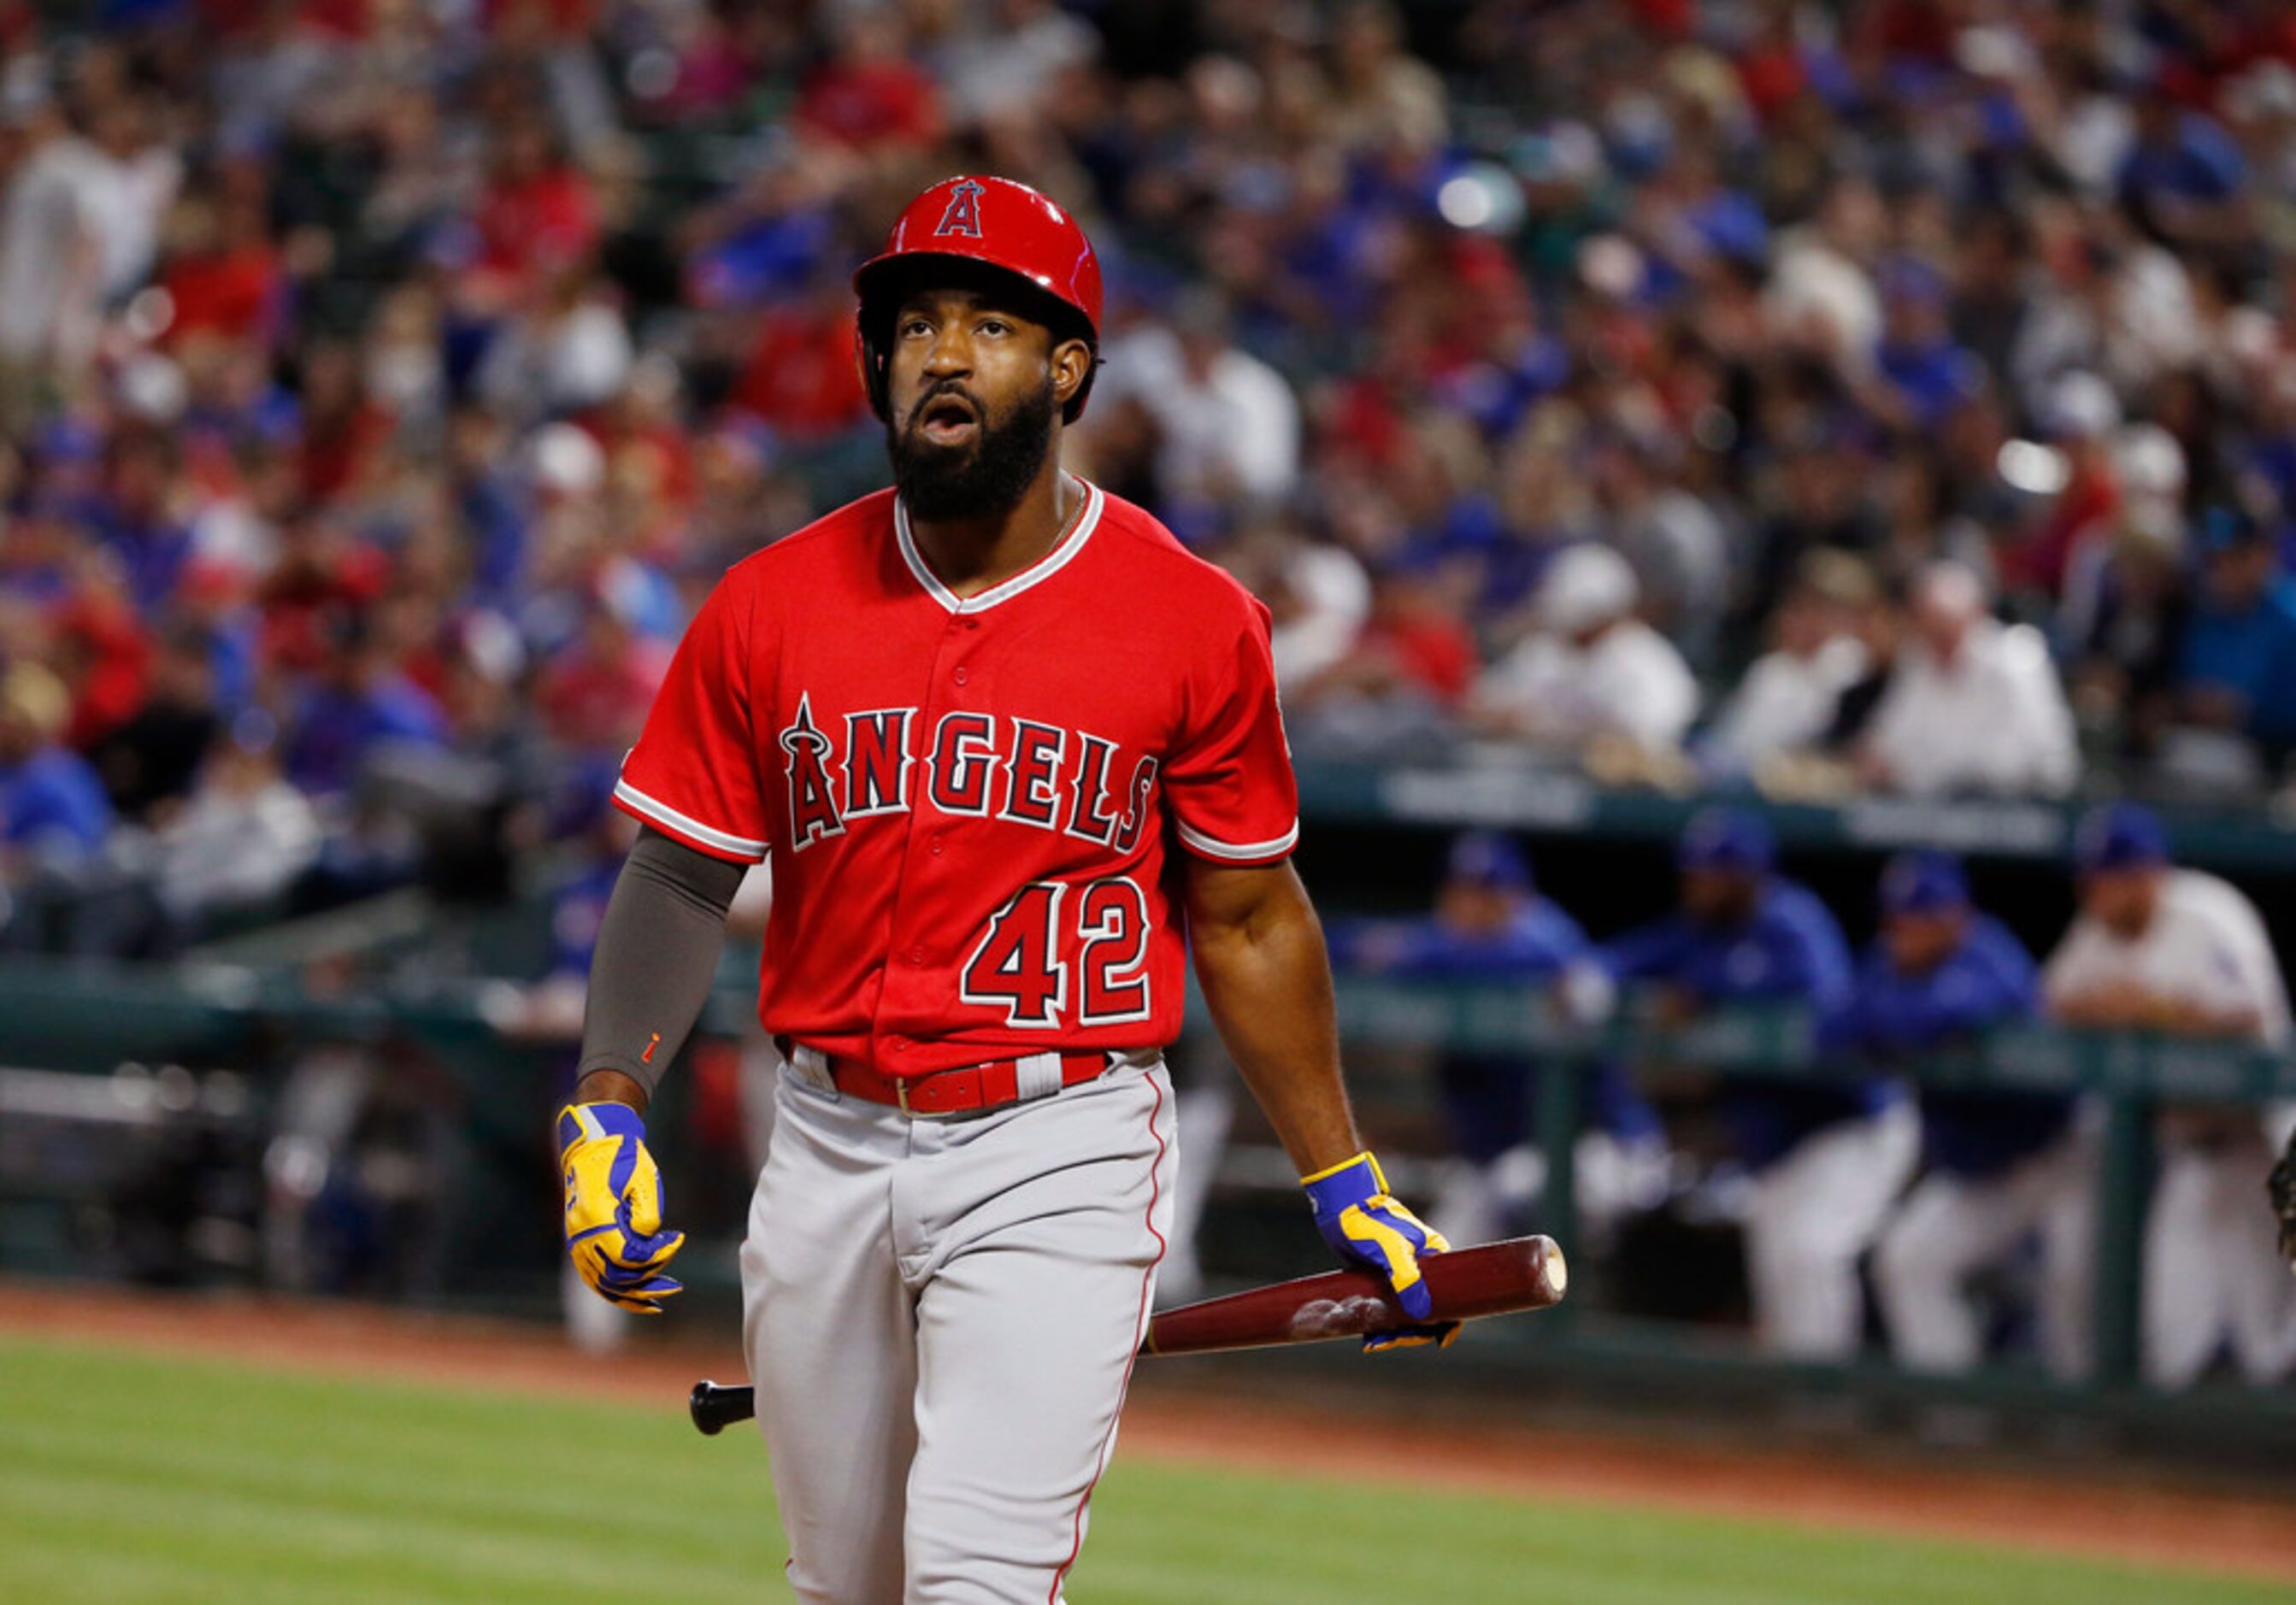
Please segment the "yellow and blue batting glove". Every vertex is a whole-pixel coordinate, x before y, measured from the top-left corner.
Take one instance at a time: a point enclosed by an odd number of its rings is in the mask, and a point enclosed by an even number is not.
[[[1447,1251],[1448,1241],[1390,1196],[1376,1159],[1366,1151],[1341,1164],[1302,1178],[1316,1225],[1329,1245],[1342,1260],[1365,1266],[1387,1278],[1406,1314],[1417,1324],[1365,1337],[1363,1346],[1367,1353],[1427,1345],[1447,1347],[1459,1331],[1459,1322],[1434,1322],[1431,1299],[1418,1263],[1421,1257]]]
[[[661,1183],[656,1164],[645,1147],[644,1124],[636,1110],[618,1101],[574,1103],[561,1110],[557,1120],[568,1250],[577,1271],[592,1289],[616,1306],[646,1314],[660,1314],[662,1300],[682,1290],[682,1284],[663,1273],[663,1268],[684,1244],[685,1233],[661,1230]]]

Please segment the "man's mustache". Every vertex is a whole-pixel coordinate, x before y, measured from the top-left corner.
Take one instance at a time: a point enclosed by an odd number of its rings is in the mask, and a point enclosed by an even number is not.
[[[959,383],[952,381],[937,386],[922,396],[910,412],[908,428],[914,429],[921,425],[932,408],[943,401],[954,399],[964,405],[975,422],[985,422],[986,410],[976,397]]]

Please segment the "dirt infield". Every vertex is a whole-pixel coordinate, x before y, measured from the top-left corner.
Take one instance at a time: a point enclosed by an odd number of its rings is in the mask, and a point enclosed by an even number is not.
[[[1644,1441],[1521,1427],[1398,1424],[1160,1388],[1139,1389],[1126,1416],[1120,1447],[1127,1455],[1331,1475],[1335,1468],[1378,1466],[1382,1476],[1539,1501],[1640,1505],[1823,1527],[1962,1538],[2046,1552],[2144,1562],[2296,1584],[2296,1501],[2108,1481],[2054,1480],[1980,1469],[1874,1464],[1811,1453]],[[0,1282],[0,1334],[94,1341],[337,1374],[381,1375],[458,1386],[617,1396],[674,1408],[695,1377],[740,1378],[743,1363],[733,1348],[646,1344],[604,1360],[579,1355],[550,1332],[514,1323],[301,1302],[146,1295]]]

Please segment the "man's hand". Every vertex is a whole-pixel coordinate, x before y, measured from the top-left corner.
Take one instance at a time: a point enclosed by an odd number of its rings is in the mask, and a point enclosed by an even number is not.
[[[1317,1227],[1334,1251],[1344,1260],[1367,1266],[1388,1279],[1406,1313],[1420,1324],[1365,1338],[1366,1353],[1431,1344],[1446,1347],[1459,1331],[1458,1322],[1433,1322],[1431,1299],[1419,1266],[1419,1257],[1447,1251],[1449,1243],[1390,1195],[1376,1159],[1367,1151],[1341,1164],[1302,1178]]]
[[[662,1299],[682,1290],[682,1284],[661,1273],[684,1243],[684,1233],[661,1230],[661,1186],[656,1164],[644,1147],[643,1118],[628,1104],[603,1101],[570,1104],[561,1111],[556,1124],[565,1196],[565,1234],[571,1262],[588,1285],[612,1304],[644,1314],[660,1314]]]
[[[2118,1030],[2136,1028],[2145,995],[2135,987],[2097,987],[2053,998],[2050,1011],[2060,1023],[2074,1029]]]
[[[2290,1263],[2292,1271],[2296,1271],[2296,1134],[2292,1134],[2288,1146],[2270,1173],[2268,1191],[2278,1224],[2279,1245],[2282,1254]]]

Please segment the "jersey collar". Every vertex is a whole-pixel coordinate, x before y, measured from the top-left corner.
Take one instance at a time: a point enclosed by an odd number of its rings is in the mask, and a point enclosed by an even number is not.
[[[1045,581],[1065,567],[1081,552],[1095,528],[1103,507],[1103,493],[1090,482],[1070,475],[1084,490],[1086,500],[1070,533],[1054,548],[1029,568],[991,588],[970,597],[959,598],[934,575],[915,543],[906,505],[896,496],[894,514],[897,544],[904,561],[920,585],[953,615],[982,612]]]

